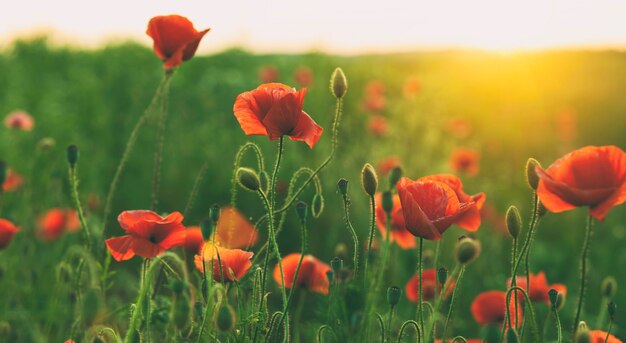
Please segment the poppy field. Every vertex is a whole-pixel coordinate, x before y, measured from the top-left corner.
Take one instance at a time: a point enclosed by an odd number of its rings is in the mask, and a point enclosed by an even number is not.
[[[0,342],[611,342],[626,338],[623,314],[626,256],[626,157],[625,120],[626,54],[608,51],[550,51],[509,55],[470,50],[341,56],[315,52],[304,54],[254,54],[237,48],[210,55],[197,54],[197,47],[211,42],[211,31],[179,15],[154,16],[146,25],[152,48],[128,41],[91,50],[54,46],[45,37],[14,41],[0,52]]]

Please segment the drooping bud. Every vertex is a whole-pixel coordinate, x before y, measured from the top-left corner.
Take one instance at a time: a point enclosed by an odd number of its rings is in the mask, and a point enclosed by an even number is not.
[[[602,296],[610,299],[612,298],[616,295],[617,291],[617,283],[616,279],[612,276],[606,276],[602,282],[601,287]]]
[[[385,213],[390,214],[393,209],[393,195],[391,191],[386,191],[382,193],[382,207]]]
[[[250,191],[255,192],[260,189],[260,180],[258,174],[253,170],[249,168],[242,167],[237,170],[237,178],[240,185],[244,188]]]
[[[207,218],[200,223],[200,226],[202,234],[204,240],[208,240],[211,237],[213,229],[213,225],[211,220]]]
[[[591,338],[588,326],[587,325],[584,321],[581,321],[578,326],[575,337],[575,343],[591,343]]]
[[[334,257],[330,262],[331,267],[335,274],[337,275],[342,268],[343,270],[343,260],[338,257]]]
[[[217,204],[213,204],[209,209],[209,217],[211,221],[215,224],[217,224],[218,221],[220,216],[221,210],[220,206]]]
[[[467,264],[471,262],[477,258],[480,254],[481,246],[479,241],[469,237],[465,236],[461,236],[458,240],[455,249],[457,261],[462,264]]]
[[[529,158],[527,161],[526,166],[526,180],[528,184],[531,189],[536,190],[538,186],[539,181],[539,177],[537,175],[535,171],[537,167],[541,167],[540,163],[537,160],[533,158]]]
[[[378,188],[378,177],[375,170],[371,164],[367,163],[363,167],[361,173],[361,180],[363,188],[366,194],[373,196],[376,192]]]
[[[519,337],[515,329],[513,328],[509,328],[507,331],[506,338],[506,342],[509,343],[518,343],[519,341]]]
[[[304,224],[306,220],[307,214],[307,205],[306,203],[302,201],[298,201],[295,206],[295,209],[299,219],[300,219],[300,222]]]
[[[341,68],[337,67],[334,71],[331,77],[330,84],[331,92],[337,99],[341,99],[346,93],[348,88],[348,83],[344,73]]]
[[[340,192],[343,196],[347,196],[348,182],[346,179],[342,178],[336,183]]]
[[[610,320],[613,321],[615,320],[616,310],[617,312],[617,306],[615,302],[611,301],[607,306],[607,308]]]
[[[216,312],[215,317],[215,326],[219,331],[226,332],[233,330],[236,324],[236,314],[232,307],[228,304],[220,306]]]
[[[2,190],[2,186],[6,180],[7,174],[7,167],[5,162],[4,161],[0,161],[0,193]]]
[[[506,213],[506,222],[507,228],[512,237],[515,239],[518,237],[522,226],[522,221],[521,216],[518,209],[514,206],[510,206]]]
[[[387,292],[387,296],[388,304],[393,308],[398,304],[401,294],[401,290],[398,286],[393,286],[388,288]]]
[[[438,282],[442,285],[444,285],[446,283],[448,276],[448,271],[446,268],[442,267],[440,268],[439,268],[437,272],[437,276]]]
[[[394,166],[389,173],[389,178],[388,176],[389,183],[391,188],[395,187],[397,183],[400,179],[402,177],[403,171],[401,167],[399,166]]]
[[[71,168],[74,168],[78,160],[79,156],[79,150],[77,146],[75,145],[71,145],[67,147],[67,159],[68,163]]]

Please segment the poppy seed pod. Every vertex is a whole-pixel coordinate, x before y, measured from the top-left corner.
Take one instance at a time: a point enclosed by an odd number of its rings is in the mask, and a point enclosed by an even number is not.
[[[471,262],[477,258],[480,254],[481,247],[480,242],[474,239],[470,238],[466,236],[461,236],[457,242],[455,249],[457,261],[462,264],[467,264]]]
[[[212,236],[211,235],[213,230],[213,226],[211,220],[207,218],[208,219],[204,219],[200,224],[200,226],[202,234],[203,239],[207,239]]]
[[[507,331],[506,338],[506,342],[509,343],[518,343],[519,341],[519,337],[515,329],[511,328],[510,327]]]
[[[226,304],[227,305],[220,306],[217,311],[215,315],[215,326],[219,331],[226,332],[233,330],[236,324],[236,313],[230,305]]]
[[[506,222],[507,228],[512,237],[515,239],[518,237],[522,226],[522,221],[521,216],[518,209],[514,206],[510,206],[506,213]]]
[[[334,71],[331,77],[330,84],[331,93],[338,99],[340,99],[346,94],[348,87],[348,83],[345,75],[341,68],[337,67]]]
[[[389,181],[390,187],[395,187],[398,182],[401,178],[403,173],[402,168],[399,166],[394,166],[389,173]]]
[[[4,183],[6,181],[7,171],[6,163],[4,161],[0,161],[0,192],[2,191],[3,187],[1,187]]]
[[[363,188],[366,194],[373,196],[376,192],[378,188],[378,177],[375,170],[371,164],[367,163],[363,167],[361,173],[361,180]]]
[[[387,292],[387,296],[388,304],[393,308],[398,304],[401,294],[401,290],[398,286],[393,286],[388,288]]]
[[[617,283],[616,279],[612,276],[607,276],[602,282],[601,286],[601,290],[603,297],[609,298],[613,298],[615,295],[617,291]]]
[[[341,269],[343,269],[343,260],[338,257],[334,257],[330,262],[331,267],[335,274],[338,274]]]
[[[348,182],[346,179],[342,178],[336,183],[340,192],[343,196],[347,196]]]
[[[216,224],[217,224],[218,221],[220,216],[221,209],[219,205],[218,204],[214,204],[210,207],[209,212],[209,217],[212,222]]]
[[[615,302],[611,301],[607,306],[608,313],[610,318],[612,322],[613,321],[615,320],[616,310],[617,312],[617,306]]]
[[[302,224],[303,223],[304,223],[306,219],[307,215],[307,205],[306,203],[302,201],[298,201],[295,206],[295,209],[298,216]]]
[[[71,168],[74,168],[78,160],[79,156],[79,150],[77,146],[75,145],[71,145],[67,147],[67,160]]]
[[[382,193],[382,207],[384,212],[388,214],[393,210],[393,195],[391,191],[386,191]]]
[[[448,276],[448,271],[446,268],[442,267],[440,268],[439,268],[437,272],[437,276],[438,282],[442,285],[446,283]]]
[[[237,170],[237,178],[240,185],[244,188],[250,191],[255,192],[260,189],[260,180],[258,174],[253,170],[249,168],[242,167]]]
[[[537,189],[539,181],[539,177],[537,175],[535,171],[537,167],[541,168],[541,164],[535,159],[534,158],[530,158],[527,160],[525,172],[526,176],[526,180],[530,188],[535,191]]]
[[[587,325],[584,321],[581,321],[578,326],[575,337],[574,342],[577,343],[591,343],[591,338],[588,326]]]
[[[553,307],[556,307],[558,300],[559,293],[558,291],[554,289],[550,289],[548,292],[549,301]]]

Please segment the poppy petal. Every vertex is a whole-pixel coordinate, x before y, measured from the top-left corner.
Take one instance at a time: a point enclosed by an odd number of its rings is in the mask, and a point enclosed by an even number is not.
[[[289,135],[290,139],[296,141],[303,141],[312,149],[320,138],[323,132],[323,128],[316,123],[306,112],[302,112],[299,118],[298,122],[296,126]]]
[[[164,250],[162,247],[147,240],[138,238],[134,238],[131,242],[131,248],[135,254],[145,258],[152,258],[157,256],[161,254]]]
[[[130,236],[121,236],[123,237],[118,237],[107,239],[105,242],[111,254],[115,260],[119,262],[124,260],[128,260],[135,256],[135,253],[132,248],[134,238]]]

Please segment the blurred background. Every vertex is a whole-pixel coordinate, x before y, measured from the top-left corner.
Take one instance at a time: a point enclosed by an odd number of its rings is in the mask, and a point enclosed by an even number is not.
[[[351,217],[363,242],[368,229],[368,200],[358,184],[362,164],[372,162],[382,176],[390,165],[402,164],[406,176],[413,178],[436,173],[459,174],[468,193],[486,192],[488,200],[478,235],[483,247],[481,257],[469,267],[454,326],[468,338],[480,331],[468,312],[473,296],[488,289],[504,289],[509,274],[511,241],[504,228],[503,215],[509,205],[519,206],[527,222],[532,195],[525,183],[524,168],[528,156],[536,158],[545,166],[569,151],[587,145],[615,145],[626,148],[626,53],[626,29],[620,16],[626,11],[625,1],[441,1],[331,2],[216,3],[153,1],[61,2],[19,1],[0,13],[0,116],[25,111],[35,120],[30,131],[0,126],[0,157],[25,180],[19,189],[5,194],[3,214],[24,228],[9,250],[0,252],[0,293],[12,296],[0,298],[0,308],[10,309],[8,316],[20,316],[61,330],[65,324],[47,298],[30,296],[55,279],[55,264],[79,235],[68,235],[55,244],[37,240],[37,219],[51,207],[71,207],[66,178],[65,146],[75,144],[81,148],[80,189],[93,225],[101,224],[102,203],[133,125],[148,104],[164,71],[144,32],[150,16],[175,12],[189,17],[198,29],[211,27],[196,56],[176,71],[171,90],[165,146],[160,210],[166,212],[183,209],[200,168],[207,160],[209,167],[196,202],[185,223],[197,225],[213,203],[228,204],[234,154],[249,139],[262,147],[268,166],[273,163],[276,145],[265,137],[245,137],[231,112],[235,96],[264,82],[279,82],[308,89],[304,109],[326,130],[315,149],[289,141],[279,179],[282,190],[298,166],[316,167],[329,153],[334,100],[328,88],[330,74],[338,65],[345,70],[349,84],[336,159],[321,174],[327,210],[310,224],[312,254],[326,261],[337,255],[349,261],[351,241],[344,224],[335,182],[341,177],[350,180]],[[532,272],[545,271],[550,283],[564,283],[569,287],[568,300],[561,315],[567,329],[572,321],[578,287],[579,251],[583,241],[585,209],[549,215],[541,222],[531,256]],[[625,207],[616,207],[603,223],[597,224],[590,251],[589,289],[585,311],[591,327],[606,330],[606,323],[594,323],[603,310],[599,284],[609,274],[626,286]],[[149,206],[154,140],[154,123],[143,130],[121,182],[112,213]],[[402,287],[414,272],[416,252],[395,247],[392,281]],[[286,228],[279,238],[283,255],[299,249],[296,215],[289,212]],[[255,195],[240,192],[239,209],[255,221],[264,211]],[[454,268],[453,245],[461,230],[453,227],[443,243],[442,262],[450,269]],[[119,279],[135,277],[138,261],[117,267]],[[415,306],[403,300],[400,317],[410,317]],[[120,305],[135,297],[132,289],[118,294]],[[547,306],[538,306],[539,325],[547,316]],[[619,289],[615,302],[626,305],[623,288]],[[626,324],[625,316],[618,316],[617,334]],[[313,194],[305,193],[302,198],[309,203]]]

